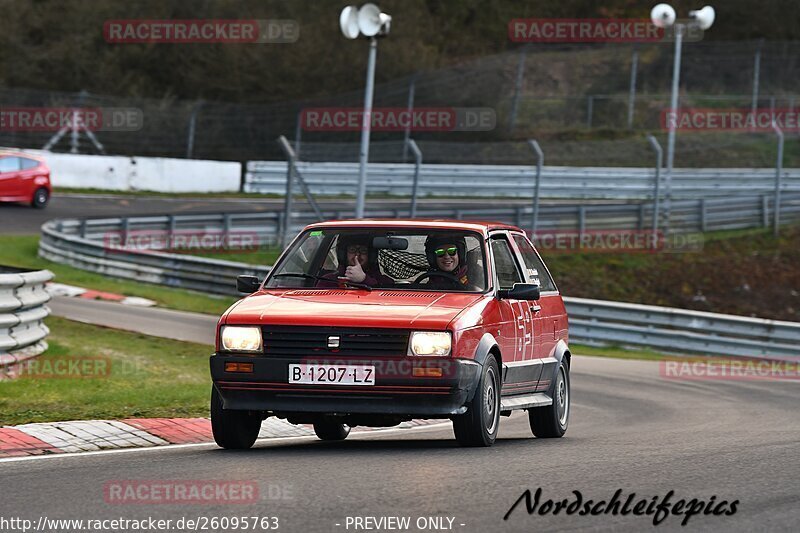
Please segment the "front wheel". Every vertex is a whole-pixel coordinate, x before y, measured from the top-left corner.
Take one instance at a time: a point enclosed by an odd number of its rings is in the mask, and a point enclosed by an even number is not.
[[[533,408],[528,411],[530,426],[533,434],[539,438],[558,438],[564,435],[568,427],[570,404],[570,391],[569,368],[566,360],[561,360],[553,390],[553,403],[549,406]]]
[[[211,416],[212,432],[216,443],[221,447],[227,449],[250,449],[255,442],[260,430],[262,418],[258,412],[235,410],[227,410],[223,408],[222,400],[216,388],[212,386],[211,405]]]
[[[497,361],[490,355],[483,367],[479,387],[471,401],[467,405],[468,409],[466,413],[453,418],[453,428],[456,439],[461,446],[477,446],[488,447],[494,443],[498,434],[500,410],[500,382]]]

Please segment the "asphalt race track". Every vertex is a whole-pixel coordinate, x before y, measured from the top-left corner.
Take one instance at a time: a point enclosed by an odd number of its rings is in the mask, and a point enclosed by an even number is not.
[[[499,441],[490,449],[459,449],[448,425],[403,431],[366,433],[332,445],[309,437],[260,442],[250,452],[223,451],[210,444],[14,461],[0,461],[0,516],[63,518],[147,518],[278,516],[281,531],[357,531],[346,517],[383,516],[411,517],[411,532],[418,517],[454,517],[452,529],[463,532],[622,529],[636,532],[652,528],[653,516],[528,515],[522,502],[504,522],[503,517],[525,490],[542,488],[542,500],[575,498],[571,491],[580,491],[584,499],[607,500],[620,488],[623,500],[631,493],[648,500],[675,490],[672,500],[739,501],[735,516],[696,515],[682,529],[680,516],[667,516],[657,530],[796,531],[800,470],[797,459],[800,418],[793,414],[798,401],[797,382],[767,382],[677,381],[659,377],[659,363],[575,356],[572,374],[572,413],[567,437],[556,441],[532,438],[525,414],[503,419]],[[167,482],[178,480],[257,480],[260,497],[258,504],[108,504],[103,494],[106,482],[155,479]]]

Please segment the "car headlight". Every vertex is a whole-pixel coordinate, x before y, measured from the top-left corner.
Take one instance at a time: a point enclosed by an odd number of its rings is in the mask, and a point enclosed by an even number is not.
[[[262,339],[260,327],[223,326],[221,334],[221,344],[223,349],[227,351],[246,352],[262,352]]]
[[[408,355],[427,356],[445,356],[450,355],[452,341],[450,332],[430,332],[418,331],[412,333],[410,342]]]

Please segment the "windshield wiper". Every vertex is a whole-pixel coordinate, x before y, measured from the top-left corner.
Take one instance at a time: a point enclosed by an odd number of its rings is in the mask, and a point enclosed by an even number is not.
[[[295,277],[307,279],[311,279],[328,283],[338,283],[339,279],[333,279],[302,273],[279,273],[281,274],[276,274],[271,278],[288,277]],[[362,288],[371,292],[373,288],[368,285],[361,283],[349,281],[341,281],[345,286],[349,286],[355,288]]]
[[[297,277],[307,279],[330,281],[325,279],[321,277],[303,273],[280,273],[272,276],[273,278],[286,277]]]

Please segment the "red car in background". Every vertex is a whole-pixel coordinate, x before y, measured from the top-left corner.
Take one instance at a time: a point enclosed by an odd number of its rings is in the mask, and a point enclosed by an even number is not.
[[[0,202],[25,202],[36,208],[44,208],[47,204],[51,195],[50,170],[43,160],[30,154],[11,152],[0,152]]]

